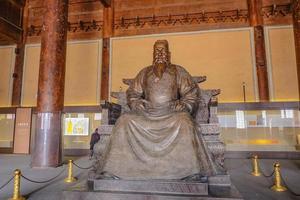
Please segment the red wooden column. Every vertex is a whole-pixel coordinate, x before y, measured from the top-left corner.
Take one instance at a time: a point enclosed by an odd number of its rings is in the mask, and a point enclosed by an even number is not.
[[[64,101],[65,62],[66,58],[67,23],[68,11],[68,0],[45,0],[43,6],[45,8],[41,38],[41,49],[39,75],[38,87],[37,108],[36,131],[34,150],[32,157],[32,167],[55,167],[61,164],[62,141],[61,126],[61,113],[63,109]]]
[[[15,51],[16,56],[13,77],[13,86],[11,104],[13,106],[21,106],[21,92],[22,88],[23,70],[24,61],[25,47],[27,34],[28,14],[28,0],[26,0],[23,9],[23,15],[22,22],[23,32],[21,41],[18,42]]]
[[[293,3],[293,23],[294,35],[295,47],[296,57],[297,69],[298,81],[298,85],[299,97],[300,95],[300,1],[298,0],[294,0]]]
[[[263,18],[261,14],[262,4],[262,0],[248,0],[249,20],[250,26],[252,26],[254,30],[255,46],[256,67],[258,84],[259,96],[259,100],[262,101],[269,101],[269,95],[268,76],[266,58],[265,44],[264,37]]]
[[[101,100],[108,100],[109,96],[109,76],[110,70],[109,72],[110,58],[110,39],[113,35],[114,17],[114,11],[113,0],[112,0],[109,7],[104,7],[103,12],[103,37],[102,58],[102,63],[101,84]],[[106,5],[104,4],[104,6],[108,6]]]

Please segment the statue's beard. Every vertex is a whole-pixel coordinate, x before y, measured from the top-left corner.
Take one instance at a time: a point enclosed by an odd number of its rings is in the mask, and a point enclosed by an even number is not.
[[[165,71],[168,65],[168,62],[166,61],[162,62],[154,62],[153,65],[153,71],[156,76],[160,79],[162,78],[163,74]]]
[[[154,74],[160,79],[161,79],[167,65],[165,64],[167,63],[155,63],[153,67]]]

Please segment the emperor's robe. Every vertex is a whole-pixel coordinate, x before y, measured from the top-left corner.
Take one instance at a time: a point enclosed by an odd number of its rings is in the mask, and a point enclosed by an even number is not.
[[[127,99],[129,107],[138,101],[145,101],[145,110],[141,111],[132,111],[121,116],[116,123],[112,133],[108,152],[105,156],[105,160],[100,171],[124,179],[136,180],[151,179],[180,179],[195,174],[199,174],[206,176],[213,174],[208,154],[202,140],[198,138],[194,122],[191,115],[197,109],[199,88],[185,69],[176,65],[171,65],[166,68],[161,79],[158,79],[154,73],[152,66],[144,68],[137,76],[127,91]]]

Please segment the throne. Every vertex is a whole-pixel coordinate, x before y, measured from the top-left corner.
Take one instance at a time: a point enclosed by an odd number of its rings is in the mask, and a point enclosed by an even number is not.
[[[198,111],[193,115],[198,132],[198,137],[203,140],[217,170],[217,175],[208,177],[208,188],[210,192],[215,194],[222,190],[222,195],[224,195],[224,191],[230,192],[231,184],[230,178],[224,167],[224,161],[225,145],[220,139],[220,126],[218,122],[217,113],[218,100],[216,96],[220,94],[220,89],[203,90],[199,88],[199,100]],[[126,93],[122,91],[117,92],[112,92],[111,96],[117,99],[117,104],[108,102],[103,102],[102,107],[102,123],[98,129],[101,135],[101,139],[94,148],[96,160],[95,166],[97,166],[97,162],[101,162],[104,160],[103,156],[108,148],[107,147],[114,124],[117,118],[123,113],[131,111],[127,104]],[[193,81],[198,84],[206,81],[206,76],[193,76]],[[133,79],[123,79],[123,84],[129,85],[133,83]]]

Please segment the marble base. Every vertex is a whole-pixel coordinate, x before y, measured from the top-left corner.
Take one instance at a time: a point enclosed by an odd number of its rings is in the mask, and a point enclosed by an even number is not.
[[[142,193],[159,194],[182,195],[187,195],[191,196],[208,195],[208,184],[206,183],[189,182],[161,180],[162,181],[144,180],[135,180],[137,181],[129,180],[107,180],[102,179],[98,180],[93,180],[89,181],[91,185],[90,185],[93,191],[116,192],[123,192]]]
[[[222,187],[220,188],[217,187],[213,189],[219,191],[214,194],[210,194],[207,189],[208,189],[207,184],[203,183],[182,182],[174,181],[142,181],[108,180],[101,180],[95,184],[90,181],[88,182],[84,181],[77,184],[65,191],[64,190],[61,199],[66,200],[91,200],[89,199],[105,200],[109,199],[110,200],[222,200],[243,199],[235,187],[231,185],[229,188]],[[94,187],[96,191],[93,189]]]

